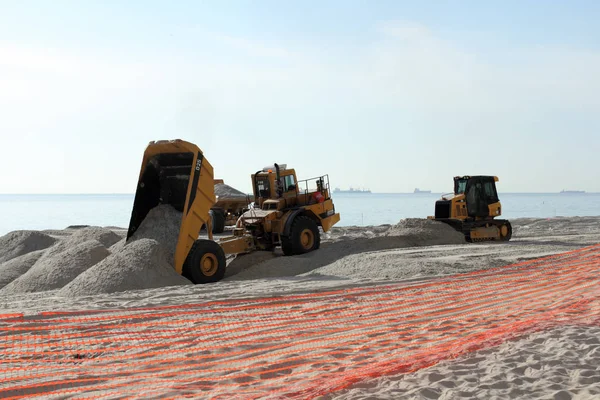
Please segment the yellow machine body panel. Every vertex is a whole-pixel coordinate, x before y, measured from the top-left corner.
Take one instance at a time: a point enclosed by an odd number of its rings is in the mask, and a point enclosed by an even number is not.
[[[239,236],[235,235],[221,239],[218,242],[226,254],[239,254],[248,253],[256,250],[255,242],[253,237],[249,235],[243,234]]]
[[[321,225],[324,232],[328,232],[331,228],[334,225],[340,221],[340,215],[339,213],[335,213],[329,217],[321,219]]]
[[[471,229],[470,234],[470,239],[473,241],[477,241],[494,240],[499,237],[499,228],[493,224],[488,226],[484,226],[478,227]]]
[[[174,261],[175,270],[181,274],[183,265],[194,242],[198,238],[201,227],[205,224],[210,227],[209,211],[215,202],[213,168],[200,149],[195,144],[177,139],[171,140],[151,141],[144,152],[127,238],[133,235],[151,209],[162,204],[169,204],[178,211],[182,213],[182,217]],[[211,229],[208,229],[209,235],[212,239]]]
[[[489,212],[489,216],[492,217],[496,217],[501,215],[501,204],[499,201],[488,205]]]

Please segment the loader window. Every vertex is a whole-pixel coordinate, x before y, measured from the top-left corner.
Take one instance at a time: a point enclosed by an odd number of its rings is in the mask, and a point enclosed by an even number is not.
[[[498,198],[494,183],[490,181],[484,183],[484,189],[486,197],[490,203],[498,202]]]
[[[474,217],[484,217],[488,215],[488,210],[484,186],[481,181],[476,181],[474,184],[470,185],[468,192],[466,195],[467,205],[467,209],[469,216]]]
[[[285,192],[293,190],[294,190],[295,192],[296,188],[294,177],[293,175],[288,175],[284,177],[284,190]]]
[[[466,189],[467,181],[466,179],[460,179],[462,180],[458,180],[456,194],[464,194]]]
[[[269,198],[270,196],[270,188],[269,181],[266,177],[262,179],[258,179],[257,182],[257,187],[258,193],[260,197]]]

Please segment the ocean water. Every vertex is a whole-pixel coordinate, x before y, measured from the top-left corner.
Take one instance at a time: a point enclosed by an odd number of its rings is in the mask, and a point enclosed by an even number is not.
[[[100,195],[0,195],[0,236],[14,230],[29,229],[61,229],[71,225],[128,226],[133,202],[133,194],[104,194]],[[440,198],[440,194],[335,194],[333,197],[337,212],[341,213],[341,221],[337,226],[393,224],[404,218],[410,217],[423,218],[433,214],[435,201]],[[499,193],[504,218],[532,217],[549,218],[560,216],[600,216],[600,194],[593,193],[575,194],[523,194]]]

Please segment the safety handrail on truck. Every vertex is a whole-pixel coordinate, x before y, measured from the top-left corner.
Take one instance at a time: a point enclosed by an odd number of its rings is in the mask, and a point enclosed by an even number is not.
[[[319,192],[324,195],[325,199],[329,199],[331,194],[330,187],[329,178],[328,174],[320,176],[297,181],[298,194],[302,194],[302,191],[300,190],[301,186],[305,186],[304,187],[303,195],[307,195],[310,193],[314,193]],[[313,191],[309,189],[309,182],[314,182],[312,181],[316,181],[316,185]]]

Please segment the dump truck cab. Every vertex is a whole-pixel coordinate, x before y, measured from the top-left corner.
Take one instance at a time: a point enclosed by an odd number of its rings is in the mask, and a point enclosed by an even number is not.
[[[501,205],[496,188],[496,184],[499,180],[497,176],[478,175],[454,176],[454,192],[444,195],[435,204],[435,215],[429,218],[448,223],[456,229],[464,233],[467,241],[509,241],[512,235],[512,227],[509,221],[497,219],[501,214]]]

